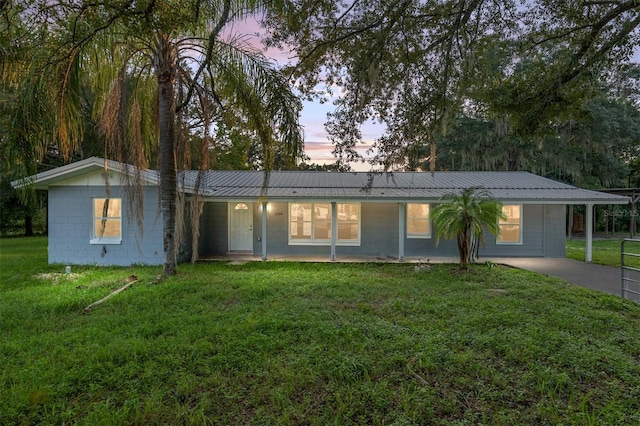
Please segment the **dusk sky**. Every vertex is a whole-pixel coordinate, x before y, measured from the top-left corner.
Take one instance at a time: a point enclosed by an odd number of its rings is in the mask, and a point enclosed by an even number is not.
[[[301,115],[300,122],[304,129],[305,143],[305,153],[310,158],[309,162],[323,164],[335,163],[335,159],[332,154],[333,147],[327,136],[324,126],[328,113],[334,111],[334,105],[330,102],[324,103],[303,101],[304,108]],[[259,31],[259,24],[253,20],[248,20],[242,23],[236,23],[230,30],[230,34],[242,35],[244,39],[262,51],[269,58],[277,62],[281,66],[295,62],[295,57],[291,52],[274,49],[265,49],[260,42]],[[384,130],[382,126],[369,124],[362,127],[362,135],[365,142],[358,151],[364,155],[366,150],[370,147],[373,140],[381,136]],[[371,169],[370,164],[352,164],[353,169],[359,171],[367,171]]]
[[[311,158],[310,162],[319,164],[336,162],[332,154],[333,147],[327,136],[327,133],[324,127],[327,117],[327,113],[333,111],[333,105],[308,102],[304,102],[304,107],[301,118],[301,123],[304,127],[305,135],[305,153]],[[362,128],[362,135],[365,142],[358,151],[365,156],[365,151],[370,147],[373,140],[381,136],[384,130],[383,125],[369,125],[365,124]],[[366,171],[372,167],[368,164],[352,164],[353,170]]]
[[[310,158],[309,162],[318,164],[333,163],[335,159],[332,154],[333,147],[327,135],[324,125],[327,119],[327,113],[334,111],[334,106],[332,102],[321,103],[304,101],[300,122],[304,129],[305,141],[305,153]],[[290,52],[273,49],[265,49],[260,42],[259,25],[255,20],[248,20],[242,23],[238,23],[231,29],[231,33],[241,34],[245,36],[251,36],[245,39],[264,52],[266,56],[277,62],[281,66],[295,62],[295,56]],[[384,131],[384,125],[364,124],[361,129],[364,142],[358,150],[363,156],[374,140],[382,135]],[[357,171],[367,171],[372,168],[368,163],[362,164],[352,164],[352,168]],[[640,62],[640,49],[636,47],[632,62]]]

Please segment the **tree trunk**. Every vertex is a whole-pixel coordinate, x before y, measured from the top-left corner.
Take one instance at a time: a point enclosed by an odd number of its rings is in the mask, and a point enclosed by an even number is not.
[[[157,39],[156,52],[156,71],[158,82],[158,103],[160,170],[160,205],[163,223],[163,242],[165,258],[163,273],[164,277],[177,273],[176,220],[177,178],[175,144],[175,100],[174,91],[176,51],[173,45],[166,35],[159,35]]]
[[[463,232],[459,234],[457,239],[459,254],[460,262],[462,267],[466,268],[469,262],[470,237],[471,230],[468,225],[463,231]]]
[[[612,214],[612,235],[615,239],[616,225],[616,218],[617,218],[615,214]],[[615,207],[613,206],[611,206],[610,212],[613,212]]]
[[[430,137],[430,158],[429,165],[430,171],[433,175],[436,169],[436,145],[433,137]]]
[[[631,202],[632,200],[631,207],[631,212],[630,231],[630,235],[631,239],[636,237],[637,223],[636,214],[637,210],[636,207],[636,203],[638,198],[637,194],[633,193],[632,195]]]
[[[34,235],[33,230],[33,219],[32,215],[25,215],[25,231],[24,233],[25,237],[30,237]]]

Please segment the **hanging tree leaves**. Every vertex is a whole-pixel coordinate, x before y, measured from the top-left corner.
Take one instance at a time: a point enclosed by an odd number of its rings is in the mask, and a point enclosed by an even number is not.
[[[475,102],[490,98],[486,105],[479,105],[485,112],[505,117],[519,134],[529,136],[537,132],[556,116],[572,114],[581,100],[590,95],[593,84],[608,68],[626,61],[639,41],[640,5],[637,1],[571,2],[560,0],[538,0],[523,2],[508,0],[447,0],[439,2],[414,0],[333,1],[297,0],[287,13],[271,19],[271,42],[293,45],[301,61],[294,70],[307,94],[314,95],[324,86],[327,92],[319,94],[329,97],[337,86],[344,91],[335,101],[337,108],[327,126],[336,146],[335,153],[348,159],[358,158],[355,146],[361,141],[360,125],[370,119],[384,123],[389,131],[375,143],[373,163],[388,169],[408,167],[408,159],[417,152],[429,152],[430,169],[435,170],[436,138],[447,135],[452,118]]]
[[[176,216],[178,212],[177,171],[182,168],[207,168],[208,146],[214,145],[211,135],[216,128],[232,128],[242,122],[263,151],[264,167],[269,169],[273,151],[280,149],[291,163],[302,155],[302,134],[298,124],[300,104],[282,73],[258,51],[231,32],[224,32],[233,22],[253,13],[268,13],[273,4],[254,0],[201,1],[197,0],[167,1],[163,0],[117,1],[14,0],[6,19],[29,37],[3,36],[3,48],[14,55],[2,77],[2,90],[15,93],[14,101],[3,116],[9,124],[3,143],[21,175],[33,173],[34,160],[42,157],[44,145],[53,144],[67,157],[79,147],[84,131],[80,105],[83,88],[87,87],[95,97],[95,116],[107,145],[107,156],[143,168],[157,165],[160,173],[160,205],[163,222],[165,260],[164,275],[175,274],[177,245]],[[138,184],[131,197],[140,201],[141,188]]]

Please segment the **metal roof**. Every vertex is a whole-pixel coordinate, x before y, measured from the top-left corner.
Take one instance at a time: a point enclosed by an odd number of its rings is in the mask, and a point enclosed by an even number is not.
[[[261,171],[206,171],[201,174],[201,184],[198,192],[209,199],[242,199],[287,200],[305,199],[316,200],[367,200],[386,201],[413,200],[436,201],[446,195],[471,187],[486,188],[497,200],[513,202],[568,204],[627,204],[630,197],[583,189],[526,172],[465,172],[461,171],[372,173],[358,172],[271,171],[268,175]],[[45,189],[52,183],[106,166],[115,171],[131,173],[134,167],[94,157],[35,175],[20,181],[13,182],[14,186],[23,186],[34,183],[37,188]],[[198,171],[186,171],[180,173],[178,181],[183,183],[187,192],[195,193]],[[159,183],[158,172],[144,169],[143,175],[147,182],[155,184]]]
[[[436,201],[446,195],[458,192],[464,188],[475,187],[486,189],[496,198],[503,201],[573,204],[584,203],[611,204],[627,204],[630,198],[583,189],[526,172],[415,172],[376,173],[358,172],[330,172],[274,171],[269,174],[265,186],[265,173],[257,171],[208,171],[203,173],[203,183],[202,194],[208,197],[228,199],[260,198],[275,200],[310,199],[360,199],[397,201],[398,200],[425,200]],[[188,172],[188,180],[195,181],[196,172]]]

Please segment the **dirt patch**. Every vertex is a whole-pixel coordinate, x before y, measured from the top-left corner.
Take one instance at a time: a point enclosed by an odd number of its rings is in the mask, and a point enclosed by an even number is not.
[[[35,279],[36,278],[40,280],[47,281],[51,282],[51,284],[56,285],[62,278],[72,281],[78,279],[82,274],[72,273],[68,274],[64,273],[41,273],[35,275]]]

